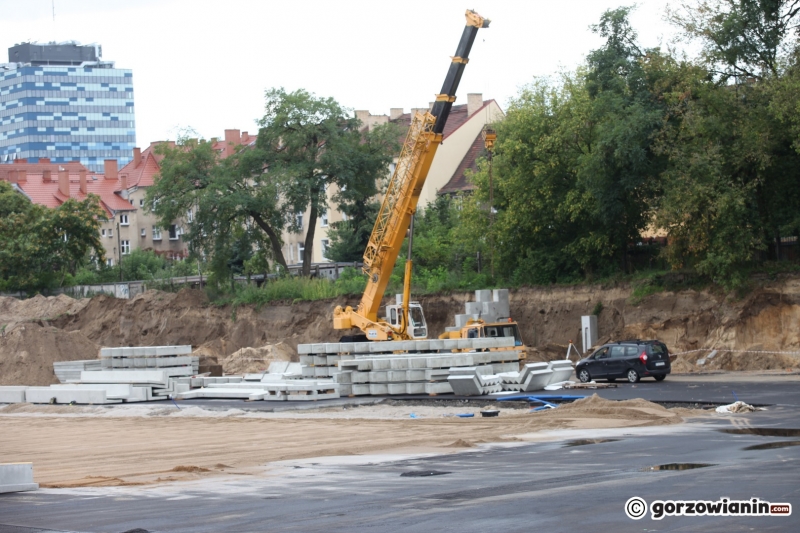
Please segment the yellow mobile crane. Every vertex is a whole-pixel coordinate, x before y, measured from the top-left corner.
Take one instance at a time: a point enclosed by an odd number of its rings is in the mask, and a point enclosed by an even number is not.
[[[415,302],[410,302],[410,289],[412,269],[411,251],[413,238],[413,218],[421,192],[436,152],[442,141],[444,128],[455,99],[455,93],[468,60],[468,56],[479,28],[488,28],[490,21],[471,10],[466,10],[466,24],[440,93],[430,111],[414,115],[394,173],[390,181],[364,255],[364,272],[369,276],[366,288],[357,308],[337,306],[334,311],[334,329],[360,328],[366,338],[345,337],[341,340],[400,340],[423,339],[427,337],[427,328],[421,306]],[[383,296],[407,232],[409,236],[408,257],[406,262],[402,303],[387,306],[387,317],[379,319],[378,314]]]

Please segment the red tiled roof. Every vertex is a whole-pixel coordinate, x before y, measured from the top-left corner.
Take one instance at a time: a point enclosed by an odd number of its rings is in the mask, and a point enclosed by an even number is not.
[[[484,154],[485,150],[484,143],[480,133],[473,142],[451,178],[438,192],[440,194],[447,194],[470,190],[474,189],[474,185],[467,180],[467,170],[474,172],[477,168],[477,159]]]
[[[0,180],[9,181],[9,174],[13,171],[18,171],[25,170],[30,174],[42,174],[44,170],[50,170],[53,176],[56,176],[60,168],[68,170],[71,174],[73,173],[77,175],[81,169],[86,169],[81,163],[77,161],[57,163],[35,163],[19,162],[22,160],[18,160],[10,164],[0,164]]]
[[[119,187],[119,180],[106,180],[102,174],[87,173],[87,194],[80,191],[80,170],[86,170],[80,163],[48,164],[25,164],[0,165],[0,180],[9,180],[10,170],[27,170],[27,175],[25,181],[18,181],[17,186],[35,203],[50,208],[56,208],[65,202],[68,198],[72,198],[80,201],[86,199],[88,194],[96,194],[100,199],[101,205],[110,218],[116,211],[134,211],[138,209],[117,194]],[[69,197],[60,192],[58,166],[67,169],[69,178]],[[49,182],[43,182],[43,170],[51,170],[51,177]]]

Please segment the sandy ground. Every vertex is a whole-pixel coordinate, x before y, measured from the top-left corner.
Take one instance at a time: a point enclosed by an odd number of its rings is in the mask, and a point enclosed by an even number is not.
[[[709,416],[706,412],[665,408],[643,400],[612,402],[595,396],[543,412],[530,413],[525,409],[502,409],[498,418],[457,418],[454,413],[467,412],[463,408],[372,406],[321,410],[272,413],[245,412],[240,410],[212,411],[186,406],[182,408],[122,406],[113,408],[15,405],[0,408],[0,449],[2,462],[34,462],[35,480],[45,487],[69,487],[137,485],[202,478],[222,474],[252,475],[256,469],[270,462],[315,457],[390,453],[455,452],[484,443],[533,441],[538,431],[573,428],[592,429],[680,424],[686,416]]]

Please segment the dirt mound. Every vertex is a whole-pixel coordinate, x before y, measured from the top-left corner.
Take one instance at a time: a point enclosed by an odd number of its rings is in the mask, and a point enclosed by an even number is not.
[[[98,358],[99,347],[78,331],[68,332],[49,326],[43,326],[36,323],[23,323],[6,332],[0,339],[0,385],[46,386],[58,382],[53,371],[53,362]]]
[[[269,364],[274,361],[291,361],[292,357],[296,357],[295,351],[283,343],[279,343],[272,345],[267,345],[257,348],[243,348],[226,357],[220,358],[220,361],[226,374],[236,374],[262,372],[269,369]]]
[[[0,324],[6,324],[40,319],[49,320],[64,315],[75,314],[89,303],[89,299],[74,299],[65,295],[60,295],[53,297],[45,297],[41,295],[37,295],[31,298],[22,300],[11,297],[0,297]]]
[[[554,409],[541,412],[547,418],[606,419],[621,419],[645,423],[651,425],[672,424],[682,422],[680,415],[652,402],[641,399],[635,399],[620,401],[606,400],[593,393],[592,396],[566,404]]]

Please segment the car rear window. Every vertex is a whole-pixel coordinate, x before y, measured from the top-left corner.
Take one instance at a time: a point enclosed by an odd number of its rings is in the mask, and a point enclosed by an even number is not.
[[[666,348],[664,345],[660,344],[653,344],[649,346],[650,350],[650,353],[654,355],[663,355],[667,353]]]

